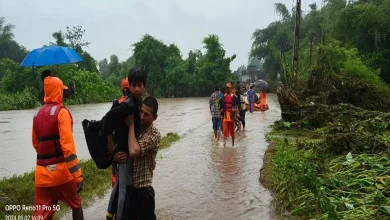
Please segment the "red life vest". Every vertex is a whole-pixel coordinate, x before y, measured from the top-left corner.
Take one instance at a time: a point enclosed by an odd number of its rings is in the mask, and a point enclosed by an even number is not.
[[[230,94],[225,94],[224,99],[225,107],[225,111],[231,112],[233,107],[233,96]]]
[[[39,109],[34,117],[33,122],[33,126],[36,133],[38,137],[39,142],[39,146],[37,150],[37,165],[42,166],[46,166],[61,163],[65,161],[62,149],[59,140],[58,115],[61,109],[66,107],[61,104],[46,104]],[[72,121],[72,130],[73,128],[73,119]]]

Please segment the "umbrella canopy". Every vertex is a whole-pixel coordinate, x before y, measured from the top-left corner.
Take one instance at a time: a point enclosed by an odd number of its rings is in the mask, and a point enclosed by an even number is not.
[[[269,89],[267,82],[263,80],[258,80],[257,82],[256,80],[254,87],[260,91],[265,91],[266,93]]]
[[[32,50],[25,58],[21,64],[22,67],[31,66],[39,66],[56,65],[74,63],[78,62],[83,61],[83,60],[79,54],[73,49],[69,47],[55,46],[48,46],[46,47],[40,48]]]

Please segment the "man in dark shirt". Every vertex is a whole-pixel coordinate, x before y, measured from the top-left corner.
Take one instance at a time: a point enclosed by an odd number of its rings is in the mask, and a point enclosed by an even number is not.
[[[67,98],[74,94],[75,87],[74,85],[74,81],[71,81],[69,87],[64,86],[63,93],[63,98]],[[49,76],[53,76],[51,70],[46,69],[48,70],[44,70],[41,74],[41,77],[42,83],[46,77]],[[40,89],[39,100],[41,105],[45,104],[44,103],[44,88],[42,87],[41,91]]]
[[[115,153],[114,158],[121,158],[118,165],[118,178],[116,181],[114,188],[118,187],[118,203],[116,215],[116,219],[127,219],[130,192],[132,181],[132,162],[129,157],[128,144],[128,135],[129,129],[125,122],[126,117],[133,114],[135,115],[134,120],[135,129],[138,130],[140,126],[140,120],[139,113],[142,102],[142,96],[145,90],[147,74],[143,69],[134,69],[129,72],[128,79],[130,89],[130,93],[126,100],[122,102],[119,106],[113,108],[107,113],[103,119],[103,133],[107,138],[107,147],[110,153]],[[108,212],[106,218],[112,218]],[[115,139],[113,134],[115,130]]]

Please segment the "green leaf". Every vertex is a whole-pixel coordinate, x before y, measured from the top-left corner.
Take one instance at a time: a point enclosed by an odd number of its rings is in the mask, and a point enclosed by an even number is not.
[[[353,204],[348,203],[344,203],[347,209],[349,210],[353,210],[354,208]]]
[[[360,160],[362,163],[363,164],[365,164],[369,159],[368,155],[364,153],[363,155],[362,153]]]
[[[389,217],[390,215],[390,206],[382,206],[382,208],[381,206],[379,210],[383,213],[388,215]]]
[[[380,189],[381,190],[385,188],[382,184],[376,183],[378,184],[375,184],[377,189]]]
[[[351,152],[349,152],[346,157],[347,162],[346,160],[343,164],[344,165],[349,165],[354,162],[354,160],[352,156]]]
[[[349,162],[353,161],[353,158],[351,152],[349,152],[346,157],[347,161]]]

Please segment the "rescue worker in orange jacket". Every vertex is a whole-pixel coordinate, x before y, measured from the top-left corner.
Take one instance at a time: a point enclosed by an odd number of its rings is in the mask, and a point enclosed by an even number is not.
[[[67,98],[73,95],[75,91],[75,85],[74,81],[71,81],[69,85],[69,87],[65,86],[64,85],[63,92],[63,98]],[[53,76],[51,70],[47,69],[41,73],[41,79],[43,84],[45,78],[48,76]],[[44,89],[43,87],[40,91],[39,96],[39,101],[41,105],[44,105]]]
[[[63,104],[63,82],[57,77],[48,76],[44,80],[44,104],[36,113],[33,120],[32,137],[32,142],[37,154],[37,159],[35,173],[35,184],[34,207],[41,207],[34,210],[33,217],[39,216],[44,219],[54,219],[55,212],[58,208],[57,204],[60,200],[73,209],[72,212],[73,219],[83,219],[83,212],[79,193],[82,189],[83,181],[82,171],[76,153],[75,145],[72,132],[73,128],[73,122],[71,114]],[[45,209],[42,207],[51,207]]]
[[[223,130],[224,140],[224,144],[226,144],[226,140],[230,135],[232,138],[232,146],[234,146],[234,139],[235,135],[234,126],[234,122],[232,118],[232,114],[235,114],[236,109],[234,108],[233,107],[233,96],[232,91],[231,93],[233,87],[231,83],[227,83],[226,88],[226,93],[224,96],[224,103],[223,110],[224,114],[223,121]]]
[[[259,97],[260,99],[260,109],[261,111],[265,111],[269,109],[267,109],[268,106],[266,100],[266,94],[264,90],[263,89],[260,93]]]

